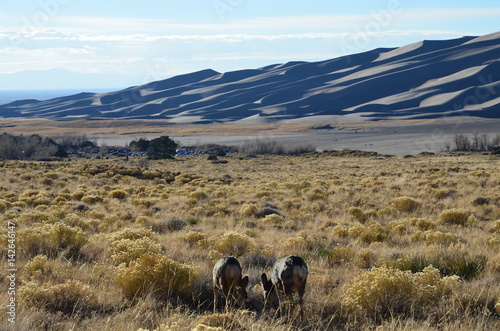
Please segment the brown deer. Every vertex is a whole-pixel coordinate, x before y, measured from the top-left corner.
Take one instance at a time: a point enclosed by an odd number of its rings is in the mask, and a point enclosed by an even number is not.
[[[293,303],[293,294],[297,293],[299,298],[298,303],[300,306],[300,317],[303,318],[303,298],[305,291],[306,283],[308,275],[308,267],[302,258],[295,256],[287,256],[276,261],[273,267],[272,275],[269,281],[265,273],[262,274],[261,278],[264,291],[264,310],[268,304],[269,305],[279,306],[282,313],[285,297],[288,298],[291,303]]]
[[[249,280],[248,276],[242,277],[242,269],[240,264],[237,259],[231,256],[232,257],[225,257],[219,260],[215,265],[213,271],[214,297],[214,312],[217,311],[219,303],[219,291],[221,289],[226,299],[226,310],[232,307],[230,302],[232,298],[240,307],[248,300],[247,288]]]

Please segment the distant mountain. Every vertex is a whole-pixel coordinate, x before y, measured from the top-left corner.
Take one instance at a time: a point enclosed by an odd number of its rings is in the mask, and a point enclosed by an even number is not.
[[[14,87],[22,86],[24,90],[39,90],[41,85],[44,90],[56,90],[69,89],[80,90],[82,87],[94,89],[95,85],[104,86],[126,87],[133,80],[126,75],[115,75],[92,73],[79,73],[71,71],[59,69],[52,69],[48,70],[28,70],[11,74],[0,74],[0,91],[10,90]],[[118,85],[114,85],[118,80]]]
[[[42,101],[29,100],[0,106],[0,117],[66,119],[169,119],[174,123],[219,123],[224,122],[249,123],[262,123],[276,120],[325,122],[329,119],[348,118],[361,120],[430,118],[446,116],[467,115],[488,118],[500,118],[500,32],[480,37],[465,37],[457,39],[440,41],[424,41],[399,48],[384,48],[319,62],[292,62],[253,69],[222,73],[208,69],[110,93],[84,93]]]

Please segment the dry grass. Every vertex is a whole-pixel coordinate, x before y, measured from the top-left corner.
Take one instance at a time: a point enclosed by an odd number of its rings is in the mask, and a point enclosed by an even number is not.
[[[15,326],[7,321],[8,292],[0,292],[2,330],[65,330],[76,329],[123,330],[290,330],[361,329],[414,330],[499,329],[500,264],[500,159],[492,156],[474,155],[402,158],[362,157],[335,157],[324,153],[296,157],[280,156],[249,158],[239,155],[227,156],[228,164],[214,164],[202,157],[150,162],[147,170],[139,167],[139,159],[81,160],[48,163],[12,161],[0,162],[0,213],[2,242],[7,242],[7,223],[16,223],[16,281],[17,317]],[[274,259],[290,254],[300,255],[308,263],[310,274],[306,292],[304,320],[279,318],[272,312],[261,314],[262,294],[258,284],[261,272],[267,272]],[[227,254],[238,256],[246,274],[250,277],[250,310],[211,315],[212,295],[211,274],[214,261]],[[1,245],[0,282],[8,289],[7,246]]]

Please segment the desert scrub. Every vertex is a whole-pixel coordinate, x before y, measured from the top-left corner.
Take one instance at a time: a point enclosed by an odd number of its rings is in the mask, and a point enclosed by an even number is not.
[[[406,313],[415,313],[420,314],[419,310],[438,304],[439,299],[449,295],[458,284],[458,277],[450,277],[440,278],[439,270],[429,266],[419,273],[413,274],[409,271],[404,271],[382,267],[363,272],[345,287],[342,305],[357,316],[371,320],[379,320]]]
[[[403,212],[409,213],[413,212],[417,210],[422,206],[421,202],[411,197],[405,196],[401,197],[399,197],[393,200],[392,199],[392,204],[398,211]]]
[[[90,194],[82,197],[81,200],[83,203],[90,204],[95,204],[103,202],[103,198],[100,195],[96,194]]]
[[[242,217],[254,217],[256,212],[257,212],[258,208],[257,204],[243,204],[240,209],[239,211],[239,215]]]
[[[37,224],[32,227],[20,230],[19,233],[19,249],[25,256],[32,257],[42,254],[49,256],[55,256],[59,254],[62,254],[67,257],[76,257],[79,253],[81,248],[87,241],[85,233],[78,227],[71,227],[65,224],[59,222],[52,224]]]
[[[347,212],[350,215],[356,220],[362,223],[364,223],[368,218],[368,217],[363,211],[361,208],[352,206],[352,207],[349,208]]]
[[[126,191],[118,189],[116,189],[108,193],[108,197],[120,200],[124,200],[126,199],[128,195]]]
[[[271,214],[266,216],[262,219],[262,223],[268,225],[277,226],[281,226],[285,222],[285,218],[283,216],[276,214]]]
[[[91,287],[75,280],[69,280],[64,283],[45,287],[33,282],[28,283],[19,287],[19,293],[20,299],[24,306],[29,307],[44,308],[53,312],[61,312],[67,314],[72,314],[80,312],[86,312],[96,310],[98,306],[97,294]]]
[[[225,256],[232,256],[239,257],[245,254],[248,254],[256,252],[257,246],[254,239],[244,234],[238,232],[230,231],[220,235],[211,237],[206,241],[211,245],[213,250],[218,252]]]
[[[422,218],[413,218],[409,220],[409,223],[413,226],[414,226],[420,230],[424,231],[429,230],[433,230],[437,228],[437,224],[433,221],[428,219]]]
[[[411,239],[416,242],[422,241],[430,245],[436,244],[448,246],[459,242],[459,237],[456,235],[449,232],[436,231],[432,230],[428,230],[426,231],[418,231],[411,236]]]
[[[183,300],[187,300],[191,298],[193,281],[198,274],[194,267],[177,262],[162,255],[148,253],[133,261],[129,265],[123,264],[119,265],[115,270],[115,284],[122,290],[125,297],[129,300],[134,300],[139,299],[145,295],[150,294],[160,299],[169,299],[176,300],[177,297]]]
[[[108,235],[108,240],[111,242],[124,239],[128,239],[132,240],[148,238],[151,239],[155,239],[156,237],[155,233],[152,230],[143,228],[124,228],[124,229],[114,232]]]
[[[155,254],[159,254],[163,251],[161,245],[149,238],[141,238],[139,239],[122,239],[115,241],[111,242],[111,259],[115,265],[120,265],[118,264],[124,263],[128,265],[133,261],[139,258],[143,255],[147,253]]]
[[[473,225],[477,222],[474,221],[475,217],[470,217],[473,216],[471,212],[467,210],[461,209],[449,209],[442,211],[438,217],[438,222],[449,225],[458,225],[462,226]]]
[[[185,242],[191,247],[199,246],[203,248],[207,246],[206,238],[207,240],[207,235],[203,233],[195,231],[189,231],[189,232],[183,235],[182,238],[184,242]]]

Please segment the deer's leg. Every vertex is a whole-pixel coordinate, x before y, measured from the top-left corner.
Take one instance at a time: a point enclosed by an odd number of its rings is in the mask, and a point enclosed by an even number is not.
[[[219,290],[217,286],[214,286],[214,314],[217,311],[218,307],[219,299],[218,290]]]

